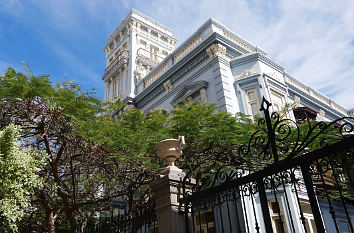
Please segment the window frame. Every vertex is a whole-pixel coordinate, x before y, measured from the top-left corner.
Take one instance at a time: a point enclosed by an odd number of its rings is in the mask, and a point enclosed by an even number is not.
[[[247,101],[247,109],[249,114],[247,115],[251,115],[253,118],[258,115],[260,116],[261,114],[259,109],[260,109],[259,97],[258,92],[256,88],[251,88],[246,90],[245,89],[245,93]],[[255,116],[252,110],[252,104],[256,104],[257,106],[257,113]],[[254,100],[250,100],[250,99],[249,93],[253,92],[254,92],[255,98]]]

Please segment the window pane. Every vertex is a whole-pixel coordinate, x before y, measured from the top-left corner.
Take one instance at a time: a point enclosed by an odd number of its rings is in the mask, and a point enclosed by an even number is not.
[[[251,105],[252,115],[254,116],[259,114],[259,113],[258,109],[259,111],[258,106],[256,103],[251,103],[253,104],[249,104]]]
[[[302,213],[310,214],[312,215],[311,207],[309,203],[301,201],[300,203],[302,211],[304,212]]]
[[[341,233],[350,233],[350,231],[349,224],[346,222],[344,222],[340,221],[339,224],[339,228]]]
[[[284,221],[281,223],[280,219],[274,219],[275,228],[277,229],[275,229],[276,231],[274,232],[279,233],[283,232],[287,233],[287,229]]]

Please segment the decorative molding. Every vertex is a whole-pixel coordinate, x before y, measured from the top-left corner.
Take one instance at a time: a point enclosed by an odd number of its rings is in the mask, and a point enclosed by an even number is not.
[[[172,84],[170,80],[167,80],[163,85],[167,94],[168,93],[172,90]]]
[[[174,69],[170,74],[170,72],[166,72],[161,76],[154,82],[142,91],[136,98],[137,108],[141,108],[158,96],[160,94],[165,91],[165,89],[162,83],[167,79],[171,80],[171,84],[174,84],[176,82],[192,69],[197,66],[206,59],[209,57],[205,51],[203,52],[202,52],[196,56],[191,60],[185,64],[180,66],[178,69]],[[147,78],[145,76],[144,80]]]
[[[206,103],[207,101],[207,99],[206,88],[201,88],[200,91],[201,101],[202,103]]]
[[[338,112],[340,117],[349,115],[348,114],[348,110],[333,100],[314,89],[288,75],[286,79],[286,83],[289,87],[289,89],[291,89],[296,93],[302,93],[307,96],[310,96],[316,102],[321,103],[321,105],[326,105],[328,106],[335,111]]]
[[[172,105],[179,103],[181,100],[185,99],[189,100],[187,99],[192,96],[194,94],[202,89],[206,89],[208,85],[208,82],[206,81],[198,81],[196,82],[188,83],[183,85],[171,102]],[[204,98],[206,99],[206,92]],[[206,103],[206,100],[205,101]]]
[[[257,53],[248,54],[238,57],[230,62],[232,68],[233,67],[241,65],[254,61],[261,61],[266,64],[273,68],[279,72],[282,73],[284,72],[284,68],[273,61],[264,55],[260,53],[256,52]]]
[[[218,43],[214,43],[206,50],[209,56],[210,61],[211,60],[215,58],[215,57],[219,57],[226,58],[226,47]]]
[[[162,34],[170,38],[173,40],[177,41],[177,39],[171,36],[173,32],[172,29],[168,27],[161,24],[155,20],[150,17],[149,17],[134,9],[131,9],[129,13],[128,14],[115,29],[108,37],[107,39],[107,43],[103,49],[104,51],[108,46],[121,31],[124,27],[128,25],[128,27],[131,20],[132,20],[144,25],[149,28],[152,26],[157,28],[153,30],[157,30]],[[151,24],[151,25],[145,23],[147,22]],[[141,21],[143,20],[147,21],[145,22]],[[140,17],[141,19],[138,18]]]
[[[267,73],[266,74],[266,75],[275,79],[279,81],[282,81],[282,77],[278,76],[280,75],[275,72],[269,72]]]
[[[244,71],[243,71],[239,77],[240,79],[243,78],[250,76],[256,73],[250,70],[246,70]]]
[[[182,48],[180,47],[179,46],[178,51],[175,52],[173,56],[173,60],[175,64],[176,63],[180,60],[201,42],[202,38],[202,33],[200,33],[193,37],[194,38],[189,39],[187,44],[184,43]]]
[[[170,32],[168,33],[173,33],[173,30],[170,28],[166,26],[161,24],[157,21],[148,16],[145,15],[139,11],[135,9],[132,9],[131,12],[136,14],[145,20],[151,23],[161,29]]]
[[[347,116],[347,114],[343,114],[345,113],[339,111],[327,104],[323,102],[303,91],[295,87],[290,84],[288,90],[289,96],[293,98],[295,95],[300,96],[301,100],[301,105],[303,106],[307,106],[317,111],[321,110],[319,109],[324,109],[326,113],[326,117],[329,119],[333,120],[338,118],[341,117]]]
[[[160,108],[161,104],[168,100],[177,94],[177,92],[181,89],[181,85],[179,85],[171,91],[171,92],[164,95],[161,94],[159,97],[162,97],[160,98],[157,97],[153,103],[147,107],[145,109],[146,112],[148,112],[154,109]],[[183,83],[188,83],[195,82],[195,80],[199,78],[212,67],[213,67],[214,64],[212,63],[217,63],[217,60],[213,60],[215,61],[205,63],[205,61],[208,59],[206,58],[203,64],[203,66],[200,66],[200,69],[196,69],[196,72],[194,72],[189,76],[185,79],[183,79]]]
[[[102,79],[105,80],[109,77],[113,76],[119,69],[123,67],[123,68],[126,67],[129,61],[129,56],[128,51],[124,50],[124,52],[118,57],[105,69],[105,73]]]
[[[275,77],[270,76],[267,74],[263,73],[263,75],[266,79],[267,84],[268,82],[267,86],[276,87],[279,91],[286,92],[287,88],[287,86],[282,82],[277,79],[273,78]]]

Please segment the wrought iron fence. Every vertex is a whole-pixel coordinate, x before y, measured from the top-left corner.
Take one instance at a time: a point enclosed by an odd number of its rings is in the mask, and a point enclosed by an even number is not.
[[[248,160],[247,166],[242,166],[238,163],[233,163],[236,159],[205,176],[201,182],[196,184],[192,177],[196,168],[191,168],[182,181],[183,187],[183,198],[180,203],[186,220],[186,232],[207,233],[224,232],[304,232],[308,233],[321,232],[354,232],[352,223],[354,219],[354,185],[353,181],[354,169],[354,151],[353,118],[345,117],[332,122],[315,122],[307,121],[302,125],[298,125],[295,121],[288,119],[282,119],[278,113],[274,112],[270,115],[269,108],[271,104],[263,98],[261,109],[265,116],[258,121],[259,130],[251,135],[248,145],[240,147],[236,156],[240,156]]]
[[[87,224],[82,233],[119,233],[123,232],[136,233],[158,233],[157,220],[155,210],[155,200],[156,199],[152,198],[138,206],[132,211],[119,216],[101,217],[94,218],[90,218]],[[79,224],[79,229],[81,229],[81,224]]]

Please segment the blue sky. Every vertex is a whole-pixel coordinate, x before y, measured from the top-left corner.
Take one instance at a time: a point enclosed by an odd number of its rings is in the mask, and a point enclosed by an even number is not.
[[[322,92],[348,108],[354,108],[354,1],[350,0],[333,1],[321,0],[271,1],[257,0],[247,1],[243,0],[205,1],[179,0],[170,1],[156,0],[147,1],[107,0],[0,0],[0,74],[10,66],[20,71],[24,71],[20,62],[25,61],[35,75],[50,74],[54,82],[72,80],[78,83],[86,89],[96,88],[99,96],[103,97],[104,84],[101,79],[105,66],[105,56],[102,50],[108,36],[133,7],[174,30],[174,36],[179,39],[178,46],[211,16],[238,34],[267,51],[269,56],[281,65],[294,77]]]

